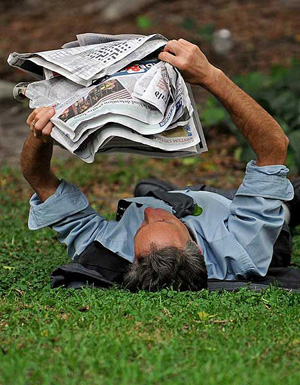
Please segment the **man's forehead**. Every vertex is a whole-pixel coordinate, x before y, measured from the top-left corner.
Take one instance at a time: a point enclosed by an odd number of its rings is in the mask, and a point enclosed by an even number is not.
[[[184,247],[187,240],[183,237],[183,234],[180,228],[175,224],[164,221],[165,222],[157,222],[149,224],[139,229],[140,231],[136,234],[135,239],[135,253],[137,257],[141,255],[148,254],[151,250],[152,243],[155,244],[158,248],[162,248],[170,246],[174,246],[180,248]]]

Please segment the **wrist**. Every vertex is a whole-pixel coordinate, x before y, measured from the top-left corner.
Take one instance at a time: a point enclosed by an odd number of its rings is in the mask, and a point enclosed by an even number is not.
[[[36,148],[43,147],[51,147],[53,144],[53,140],[50,136],[46,138],[48,139],[47,140],[42,136],[35,136],[33,132],[30,132],[28,136],[28,140],[32,146]]]
[[[211,66],[210,70],[209,70],[207,75],[201,83],[198,84],[200,85],[206,89],[211,92],[214,92],[220,84],[221,81],[222,83],[222,79],[225,75],[221,70],[213,66]]]
[[[61,182],[51,171],[47,176],[45,174],[45,178],[37,179],[36,180],[32,179],[29,183],[38,196],[40,200],[44,202],[47,199],[52,195],[54,195]]]
[[[23,149],[21,155],[21,168],[23,175],[29,184],[36,183],[43,179],[47,179],[51,173],[50,166],[53,148],[53,143],[45,143],[40,139],[36,137],[30,132],[24,144]]]

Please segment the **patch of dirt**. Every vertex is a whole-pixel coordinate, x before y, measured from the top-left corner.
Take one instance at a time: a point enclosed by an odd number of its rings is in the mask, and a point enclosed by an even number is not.
[[[10,2],[5,11],[0,13],[0,33],[2,37],[0,44],[0,53],[1,57],[0,72],[2,78],[13,80],[23,79],[24,75],[17,72],[4,63],[8,55],[11,51],[24,52],[34,52],[58,48],[65,42],[74,40],[76,34],[87,32],[109,33],[113,34],[126,33],[136,33],[149,34],[159,32],[170,39],[182,37],[199,45],[209,57],[212,62],[223,69],[228,75],[257,70],[267,71],[274,64],[288,65],[291,58],[300,58],[300,37],[299,26],[300,6],[298,1],[292,0],[270,0],[266,1],[256,0],[213,0],[202,2],[195,0],[184,1],[178,0],[159,1],[148,7],[137,8],[136,12],[113,22],[104,18],[104,11],[95,6],[101,2],[93,0],[88,0],[84,3],[80,0],[54,0],[47,2],[40,0],[21,0],[17,2]],[[235,44],[233,50],[225,57],[216,55],[213,51],[211,43],[211,32],[224,28],[230,29]],[[138,16],[146,17],[148,22],[146,28],[139,23]]]

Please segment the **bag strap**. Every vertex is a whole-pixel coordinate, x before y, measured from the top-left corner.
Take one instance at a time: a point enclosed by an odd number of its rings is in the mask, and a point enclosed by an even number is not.
[[[177,218],[181,218],[188,215],[193,215],[196,205],[191,197],[185,194],[181,193],[174,192],[170,193],[162,190],[157,190],[153,191],[148,191],[147,195],[161,200],[170,205],[174,209],[174,214]]]
[[[197,205],[194,201],[189,195],[177,192],[168,192],[160,190],[150,190],[144,197],[152,197],[163,201],[173,208],[174,215],[178,218],[182,218],[189,215],[193,215],[197,216],[202,213],[202,208]],[[116,216],[116,220],[120,221],[127,208],[131,205],[132,201],[123,199],[118,202],[118,206]]]

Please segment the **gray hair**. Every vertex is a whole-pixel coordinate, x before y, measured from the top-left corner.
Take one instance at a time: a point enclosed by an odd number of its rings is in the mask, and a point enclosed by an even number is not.
[[[172,246],[166,247],[158,250],[154,242],[151,245],[151,250],[149,254],[140,256],[134,261],[124,278],[124,287],[132,291],[142,290],[155,291],[165,288],[170,287],[175,290],[188,290],[197,291],[207,287],[207,272],[203,256],[196,244],[192,241],[188,241],[183,249]]]

